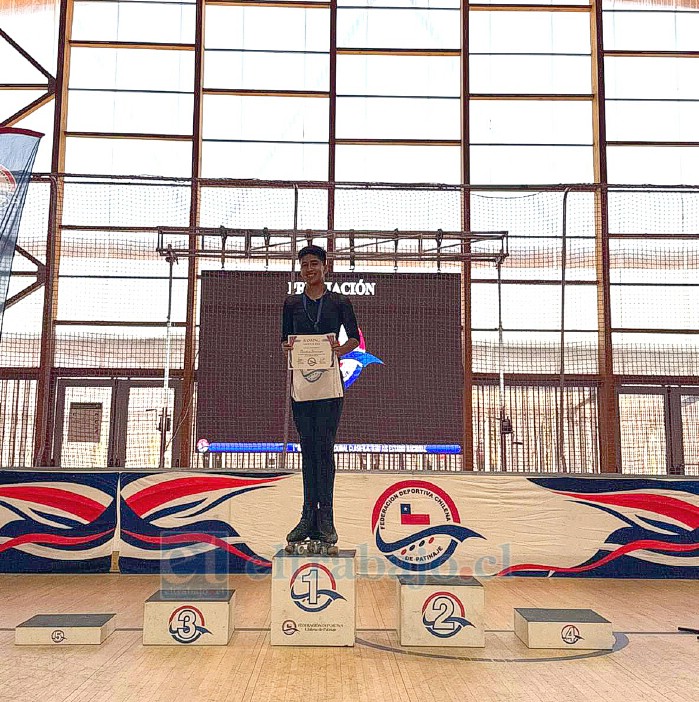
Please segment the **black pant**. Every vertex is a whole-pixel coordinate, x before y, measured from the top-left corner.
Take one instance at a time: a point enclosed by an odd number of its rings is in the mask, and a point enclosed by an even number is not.
[[[292,412],[301,443],[304,496],[304,506],[332,506],[335,472],[334,449],[335,437],[343,408],[343,398],[330,399],[301,402],[292,401]]]

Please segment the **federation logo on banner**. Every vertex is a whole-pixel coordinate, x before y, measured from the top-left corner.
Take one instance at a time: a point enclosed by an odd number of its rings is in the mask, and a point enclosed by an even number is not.
[[[12,173],[0,163],[0,217],[4,210],[9,204],[13,196],[17,189],[17,183]]]
[[[455,594],[449,592],[441,591],[431,594],[425,601],[422,608],[423,624],[429,633],[440,638],[449,638],[459,633],[463,628],[474,625],[465,618],[465,609],[463,604]]]
[[[203,614],[199,609],[190,605],[185,605],[173,611],[169,620],[169,632],[173,639],[179,643],[186,644],[195,643],[203,634],[212,634],[209,630],[205,628],[205,622]]]
[[[292,601],[302,610],[308,612],[319,612],[324,610],[338,599],[345,599],[337,590],[336,581],[331,571],[323,565],[318,563],[307,563],[296,570],[290,579],[290,593]]]
[[[459,511],[448,493],[432,483],[421,480],[407,480],[395,483],[382,494],[375,503],[372,516],[372,530],[375,536],[377,548],[393,564],[404,569],[414,571],[425,571],[437,568],[447,561],[454,553],[458,545],[469,538],[485,538],[474,531],[462,526]]]

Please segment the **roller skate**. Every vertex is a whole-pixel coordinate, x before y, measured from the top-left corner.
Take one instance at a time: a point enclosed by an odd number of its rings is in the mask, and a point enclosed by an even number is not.
[[[286,553],[293,555],[302,555],[311,552],[310,547],[312,543],[310,540],[311,535],[317,530],[315,514],[316,510],[311,507],[304,505],[300,521],[287,536],[287,544],[285,548]]]
[[[320,555],[337,556],[339,553],[339,548],[337,547],[338,535],[335,529],[333,521],[333,511],[331,506],[321,506],[318,511],[318,529],[320,538],[318,547]]]

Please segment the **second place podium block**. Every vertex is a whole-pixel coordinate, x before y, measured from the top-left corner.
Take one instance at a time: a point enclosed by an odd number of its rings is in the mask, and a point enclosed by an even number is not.
[[[399,628],[401,646],[432,646],[485,647],[484,626],[484,589],[481,583],[473,577],[426,575],[402,575],[398,577],[400,623]]]
[[[306,645],[325,646],[353,646],[355,641],[356,611],[355,582],[355,550],[341,550],[337,556],[308,555],[290,555],[280,550],[273,559],[272,582],[271,641],[272,645],[302,646]]]

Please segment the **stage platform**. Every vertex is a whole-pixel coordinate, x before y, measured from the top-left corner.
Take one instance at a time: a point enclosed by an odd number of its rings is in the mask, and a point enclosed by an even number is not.
[[[560,702],[564,700],[657,702],[696,702],[699,673],[699,643],[694,635],[677,633],[677,626],[699,627],[699,588],[694,581],[522,578],[486,579],[485,649],[401,648],[397,633],[396,585],[392,577],[357,579],[357,640],[354,648],[271,647],[270,642],[270,575],[229,575],[229,587],[236,590],[236,630],[227,646],[205,648],[142,646],[143,603],[160,585],[159,576],[114,574],[76,575],[0,574],[0,663],[1,699],[16,702],[92,702],[99,700],[134,702],[164,702],[311,701],[482,702]],[[615,649],[610,652],[529,650],[512,631],[514,607],[592,608],[614,623]],[[73,612],[77,601],[84,611],[116,611],[116,631],[100,646],[49,647],[15,647],[14,627],[38,611]]]

